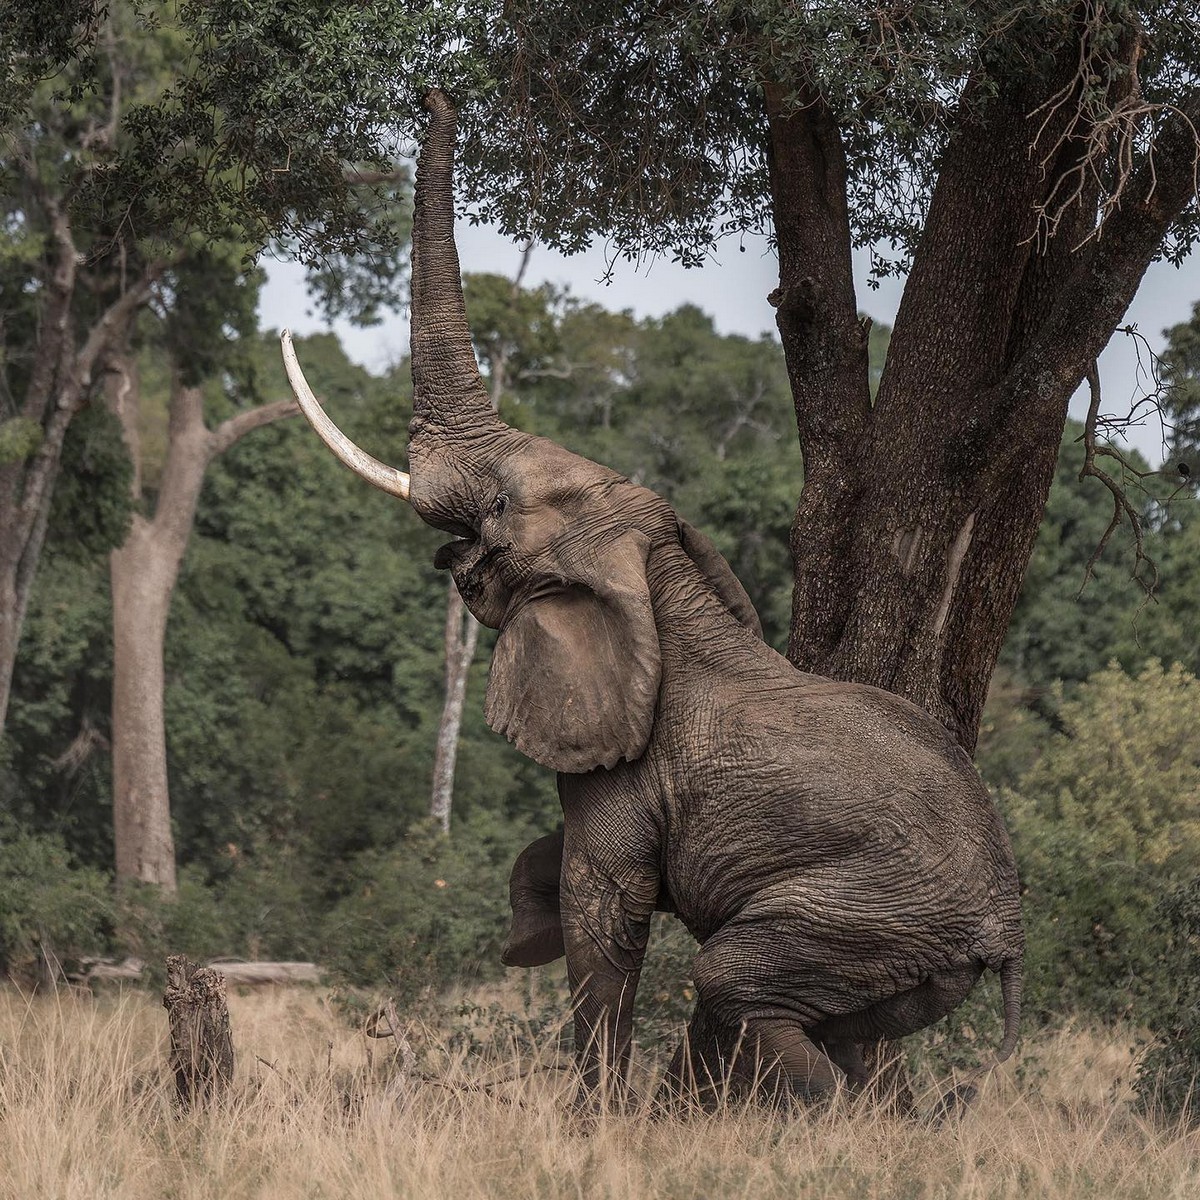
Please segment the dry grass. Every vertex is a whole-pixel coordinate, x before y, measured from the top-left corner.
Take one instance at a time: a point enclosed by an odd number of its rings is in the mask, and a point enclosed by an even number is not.
[[[12,990],[0,990],[0,1197],[180,1197],[362,1198],[589,1197],[881,1197],[1188,1197],[1200,1193],[1198,1138],[1141,1120],[1130,1112],[1125,1084],[1132,1068],[1126,1043],[1081,1030],[1025,1046],[1020,1082],[1011,1066],[989,1084],[976,1108],[957,1125],[940,1130],[843,1108],[785,1118],[742,1106],[719,1115],[654,1121],[644,1113],[604,1119],[586,1133],[571,1122],[562,1103],[570,1078],[548,1070],[481,1090],[477,1061],[445,1059],[435,1069],[439,1082],[397,1079],[395,1057],[345,1028],[320,993],[276,991],[231,999],[240,1068],[235,1099],[218,1111],[181,1117],[173,1110],[165,1067],[165,1016],[145,993],[93,998],[68,994],[29,1000]]]

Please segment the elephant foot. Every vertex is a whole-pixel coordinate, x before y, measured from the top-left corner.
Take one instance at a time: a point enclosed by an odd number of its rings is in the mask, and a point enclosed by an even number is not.
[[[799,1024],[786,1019],[766,1018],[747,1022],[743,1038],[744,1049],[734,1064],[735,1073],[750,1072],[754,1088],[760,1093],[812,1104],[830,1099],[847,1084],[847,1075],[805,1033]]]
[[[861,1093],[862,1097],[878,1111],[902,1119],[913,1119],[918,1115],[903,1052],[895,1043],[873,1042],[860,1047],[867,1077]]]
[[[811,1106],[827,1102],[845,1088],[855,1089],[854,1065],[861,1062],[854,1047],[849,1047],[845,1064],[838,1063],[807,1037],[799,1023],[783,1018],[759,1018],[746,1022],[737,1037],[722,1036],[694,1016],[687,1040],[676,1053],[659,1094],[659,1103],[677,1108],[689,1106],[711,1111],[733,1100],[753,1097],[771,1104],[802,1103]]]
[[[927,1124],[935,1128],[940,1128],[948,1122],[959,1120],[970,1108],[979,1094],[979,1089],[974,1083],[966,1082],[953,1087],[941,1097],[926,1119]]]

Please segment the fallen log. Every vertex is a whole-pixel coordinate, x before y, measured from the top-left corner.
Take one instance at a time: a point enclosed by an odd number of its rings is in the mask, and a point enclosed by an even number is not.
[[[260,961],[248,962],[215,960],[206,964],[219,972],[229,983],[239,986],[284,985],[320,982],[320,971],[316,964],[309,962],[282,962]],[[135,957],[129,957],[120,961],[109,959],[83,959],[80,970],[67,976],[72,982],[89,983],[99,981],[138,981],[145,978],[145,962]]]
[[[193,965],[184,955],[169,955],[166,960],[167,984],[162,1005],[167,1009],[170,1032],[169,1063],[174,1075],[177,1095],[182,1108],[188,1109],[220,1100],[232,1082],[234,1070],[234,1048],[223,977],[214,968]]]
[[[209,964],[215,970],[221,973],[229,983],[239,985],[270,985],[279,984],[320,983],[319,967],[310,962],[271,962],[267,961],[249,962],[215,960]]]

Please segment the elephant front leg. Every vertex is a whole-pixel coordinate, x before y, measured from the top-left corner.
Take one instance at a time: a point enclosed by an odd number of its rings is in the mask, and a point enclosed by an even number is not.
[[[586,876],[564,884],[562,895],[562,920],[570,986],[573,993],[576,1053],[581,1079],[579,1102],[590,1105],[612,1098],[623,1100],[626,1094],[626,1076],[632,1038],[633,1007],[657,892],[657,878],[623,878],[619,881]]]

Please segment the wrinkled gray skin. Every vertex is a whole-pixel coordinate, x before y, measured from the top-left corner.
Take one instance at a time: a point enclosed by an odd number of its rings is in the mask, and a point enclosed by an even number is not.
[[[655,494],[554,444],[512,429],[493,417],[470,349],[453,242],[451,184],[456,114],[436,91],[426,100],[433,117],[417,173],[412,320],[415,415],[410,430],[411,502],[425,521],[459,535],[434,560],[451,571],[465,602],[481,623],[499,630],[486,699],[487,721],[536,761],[557,771],[564,831],[533,843],[516,862],[512,882],[513,926],[504,961],[529,966],[565,954],[574,993],[576,1043],[585,1089],[622,1076],[630,1042],[633,1003],[653,910],[670,906],[701,944],[694,965],[697,1007],[671,1075],[681,1090],[759,1070],[765,1086],[809,1098],[863,1082],[858,1043],[902,1036],[932,1023],[960,1004],[985,968],[1001,971],[1007,1022],[1001,1058],[1015,1045],[1023,947],[1016,872],[1007,834],[968,757],[937,722],[909,702],[880,690],[801,673],[764,643],[748,596],[714,547]]]

